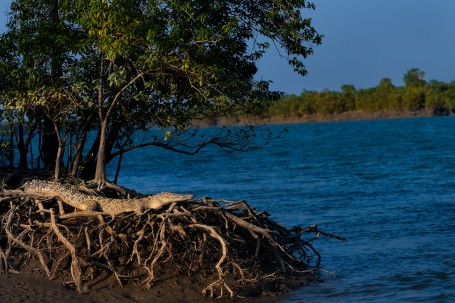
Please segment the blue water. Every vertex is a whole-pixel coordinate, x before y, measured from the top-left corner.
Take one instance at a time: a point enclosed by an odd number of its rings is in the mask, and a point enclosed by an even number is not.
[[[257,209],[268,210],[276,220],[289,226],[318,224],[321,229],[347,237],[350,241],[344,244],[335,240],[322,239],[313,243],[323,256],[322,266],[331,273],[324,283],[302,288],[276,300],[281,302],[455,302],[455,117],[423,118],[319,123],[269,126],[276,133],[286,127],[290,131],[261,150],[232,156],[215,149],[206,150],[192,157],[152,148],[135,151],[125,156],[119,183],[146,193],[165,191],[190,192],[202,196],[230,199],[245,199]]]

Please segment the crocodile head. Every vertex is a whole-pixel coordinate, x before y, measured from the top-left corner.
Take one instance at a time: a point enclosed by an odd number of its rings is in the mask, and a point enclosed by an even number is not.
[[[156,197],[164,203],[181,202],[190,200],[194,198],[194,195],[192,194],[180,194],[169,192],[163,192],[154,196]]]
[[[143,205],[147,208],[158,209],[164,205],[169,204],[176,202],[182,202],[190,200],[194,198],[194,195],[190,194],[185,194],[185,195],[168,192],[164,192],[156,195],[146,197],[146,205]]]

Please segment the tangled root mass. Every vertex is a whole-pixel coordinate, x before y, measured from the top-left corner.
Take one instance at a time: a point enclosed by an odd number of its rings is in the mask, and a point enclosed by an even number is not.
[[[176,203],[158,210],[149,210],[140,215],[133,213],[123,213],[114,217],[98,212],[75,211],[69,206],[55,200],[28,196],[20,191],[3,190],[0,194],[0,273],[19,272],[38,266],[50,279],[61,277],[68,280],[68,284],[80,293],[88,292],[103,277],[109,276],[119,287],[126,283],[137,283],[150,290],[170,268],[175,274],[202,277],[205,282],[201,290],[204,295],[212,297],[233,297],[244,294],[247,290],[269,282],[296,277],[313,279],[317,277],[321,256],[311,243],[321,235],[345,242],[344,238],[323,232],[316,226],[286,228],[270,219],[268,213],[255,210],[244,201],[231,201],[202,198],[183,203]]]

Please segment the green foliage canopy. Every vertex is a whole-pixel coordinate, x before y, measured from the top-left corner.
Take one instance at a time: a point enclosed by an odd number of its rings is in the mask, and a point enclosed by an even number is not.
[[[95,179],[105,180],[105,166],[116,153],[113,149],[129,150],[135,146],[153,145],[188,153],[195,153],[208,144],[214,144],[226,149],[241,150],[247,146],[245,138],[254,138],[253,128],[247,128],[235,134],[229,132],[200,140],[198,144],[182,144],[181,134],[189,131],[195,120],[236,115],[256,115],[265,111],[272,102],[282,95],[278,92],[270,91],[268,81],[255,81],[257,62],[273,43],[298,74],[306,75],[303,59],[312,54],[314,45],[320,44],[322,38],[313,27],[310,19],[303,16],[304,10],[316,8],[311,2],[299,0],[286,1],[278,0],[253,1],[239,0],[224,1],[180,0],[157,1],[143,0],[16,0],[12,2],[7,33],[1,35],[0,64],[2,71],[12,76],[0,81],[2,104],[4,111],[9,105],[11,121],[25,120],[31,123],[28,127],[39,133],[44,131],[40,124],[53,127],[59,148],[74,149],[75,159],[80,159],[89,128],[97,130],[98,136],[85,159],[84,168],[97,161]],[[159,126],[165,134],[162,138],[152,137],[140,144],[132,144],[132,134]],[[75,148],[68,146],[66,137],[78,143]],[[79,163],[73,163],[73,174],[78,170]],[[56,143],[49,149],[58,149]]]

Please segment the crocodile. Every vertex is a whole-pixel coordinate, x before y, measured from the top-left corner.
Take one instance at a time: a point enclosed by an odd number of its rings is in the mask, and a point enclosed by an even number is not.
[[[163,192],[158,194],[135,199],[117,199],[98,196],[94,194],[87,194],[80,191],[74,186],[51,181],[39,180],[35,179],[24,183],[23,187],[24,193],[32,194],[52,198],[57,197],[65,203],[81,211],[98,211],[103,212],[109,215],[115,215],[127,212],[134,212],[137,214],[141,214],[148,209],[158,209],[166,205],[176,202],[185,202],[193,199],[195,195],[189,194],[178,194],[170,192]]]

